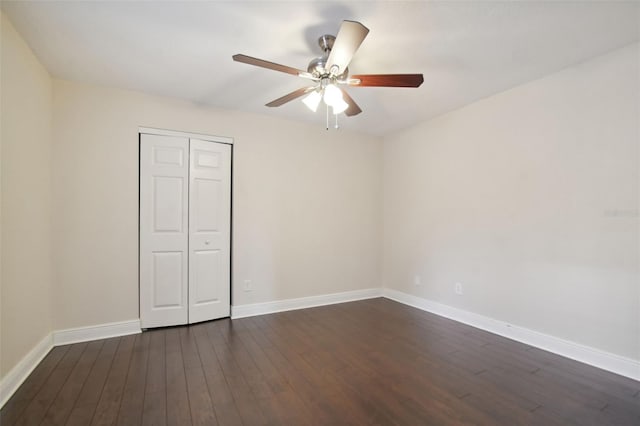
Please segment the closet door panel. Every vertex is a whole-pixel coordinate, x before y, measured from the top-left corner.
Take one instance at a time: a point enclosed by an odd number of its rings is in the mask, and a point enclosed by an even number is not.
[[[230,316],[230,212],[231,146],[224,144],[192,139],[190,145],[189,251],[189,323]]]
[[[193,293],[193,302],[196,306],[219,301],[220,297],[218,286],[214,285],[206,285],[206,283],[217,283],[221,277],[219,276],[221,268],[221,250],[195,250],[194,253],[193,265],[194,269],[193,273],[195,284],[192,289]]]
[[[152,306],[157,309],[170,308],[179,308],[183,306],[183,275],[184,253],[179,251],[174,252],[168,251],[160,252],[156,251],[152,253],[153,261],[151,282],[152,286],[153,302]]]
[[[187,138],[171,137],[142,134],[140,142],[140,306],[141,324],[143,328],[183,324],[188,323],[188,200],[189,142]]]

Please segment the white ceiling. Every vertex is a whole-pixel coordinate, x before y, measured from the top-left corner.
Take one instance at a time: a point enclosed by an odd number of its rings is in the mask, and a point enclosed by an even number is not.
[[[191,2],[77,1],[15,2],[2,0],[2,8],[52,75],[59,78],[129,89],[189,100],[199,104],[259,113],[324,124],[324,115],[320,110],[314,115],[297,99],[279,108],[266,108],[263,104],[308,84],[305,80],[286,74],[233,62],[230,56],[240,53],[303,69],[312,58],[320,54],[316,41],[321,34],[336,34],[342,19],[358,20],[371,31],[350,65],[351,73],[424,73],[425,83],[418,89],[394,88],[352,88],[348,91],[365,112],[357,116],[341,119],[341,127],[382,135],[457,108],[479,99],[548,74],[638,40],[640,31],[640,2],[605,2],[533,1],[474,2],[370,1],[346,2],[308,1],[207,1]]]

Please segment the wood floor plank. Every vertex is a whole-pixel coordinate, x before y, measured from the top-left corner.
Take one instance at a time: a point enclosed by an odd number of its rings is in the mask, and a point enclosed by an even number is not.
[[[142,423],[144,425],[151,425],[162,426],[166,425],[167,419],[166,361],[165,336],[164,330],[160,329],[158,330],[148,331],[149,337],[149,359],[147,365],[146,386],[144,396]]]
[[[121,401],[116,424],[121,425],[130,425],[141,424],[146,383],[147,369],[147,365],[149,354],[149,342],[150,336],[147,332],[136,335],[126,380],[123,390],[123,396]]]
[[[116,422],[122,398],[130,363],[136,336],[133,335],[121,337],[113,361],[110,366],[108,374],[91,422],[92,425],[112,425]]]
[[[167,425],[190,425],[192,424],[184,366],[179,332],[181,328],[171,328],[166,330],[165,343],[166,373]]]
[[[216,425],[218,424],[209,393],[197,346],[195,330],[197,329],[198,325],[191,328],[184,328],[180,329],[180,335],[182,351],[185,369],[188,397],[191,413],[192,425]]]

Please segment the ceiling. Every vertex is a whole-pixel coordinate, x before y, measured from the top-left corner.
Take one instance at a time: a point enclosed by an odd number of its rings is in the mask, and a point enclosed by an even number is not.
[[[340,117],[340,127],[378,135],[384,135],[574,64],[638,40],[640,31],[640,2],[501,1],[482,1],[465,2],[385,1],[332,2],[328,1],[197,1],[193,2],[77,1],[2,1],[1,7],[50,73],[58,78],[128,89],[188,100],[198,104],[265,114],[324,125],[325,118],[322,109],[313,114],[298,99],[278,108],[266,108],[264,104],[307,84],[305,80],[290,75],[231,61],[231,55],[240,53],[303,69],[312,58],[321,55],[316,40],[323,34],[336,34],[342,19],[358,20],[371,31],[349,66],[352,74],[397,73],[424,73],[425,83],[419,88],[350,88],[349,92],[364,111],[358,117]]]

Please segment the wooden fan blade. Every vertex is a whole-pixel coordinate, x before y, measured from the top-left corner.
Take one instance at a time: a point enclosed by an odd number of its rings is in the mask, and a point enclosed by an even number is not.
[[[234,61],[240,62],[248,64],[282,72],[306,78],[314,79],[314,77],[309,73],[305,71],[291,67],[260,59],[241,54],[237,54],[232,57]]]
[[[368,87],[406,87],[417,88],[423,83],[424,79],[422,74],[375,74],[371,75],[356,75],[350,76],[350,79],[349,85],[353,86]],[[359,82],[352,82],[351,80],[359,80]]]
[[[335,76],[341,74],[345,71],[353,56],[367,35],[370,30],[358,22],[345,20],[341,25],[328,58],[325,68],[330,71],[334,65],[338,67],[337,72],[333,72]]]
[[[315,87],[311,86],[310,87],[306,87],[298,89],[269,103],[266,104],[267,107],[277,107],[298,98],[302,96],[310,91],[315,89]]]
[[[354,101],[348,93],[343,88],[342,92],[344,101],[350,106],[344,111],[346,116],[353,116],[358,114],[362,112],[362,111],[355,101]]]

